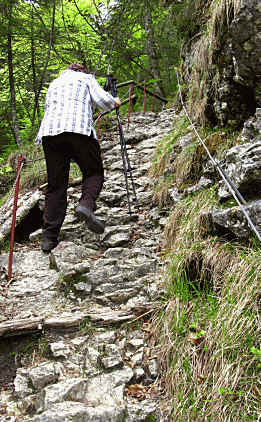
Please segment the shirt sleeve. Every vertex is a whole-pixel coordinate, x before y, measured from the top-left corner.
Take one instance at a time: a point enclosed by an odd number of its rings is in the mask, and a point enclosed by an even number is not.
[[[103,89],[99,84],[94,77],[92,77],[89,84],[89,88],[91,99],[94,103],[94,104],[105,111],[109,111],[115,108],[115,101],[114,97]]]

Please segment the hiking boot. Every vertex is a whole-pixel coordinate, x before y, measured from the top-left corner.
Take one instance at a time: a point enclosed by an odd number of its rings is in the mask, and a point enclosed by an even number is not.
[[[82,205],[78,205],[75,212],[78,218],[85,221],[88,228],[93,232],[97,234],[102,234],[104,231],[104,225],[101,221],[96,218],[91,209],[87,207]]]
[[[44,253],[48,253],[58,245],[58,241],[57,239],[53,239],[43,238],[42,241],[41,246],[42,250]]]

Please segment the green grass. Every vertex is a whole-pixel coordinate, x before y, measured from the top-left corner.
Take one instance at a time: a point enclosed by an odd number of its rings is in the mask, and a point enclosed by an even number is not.
[[[258,379],[260,368],[260,281],[261,277],[260,242],[252,235],[247,246],[236,242],[230,243],[206,233],[201,215],[205,211],[218,205],[217,188],[214,186],[183,199],[169,211],[169,220],[165,227],[163,245],[164,251],[162,255],[164,262],[165,296],[154,316],[152,327],[162,370],[162,382],[166,387],[167,395],[172,407],[170,421],[181,422],[225,422],[234,422],[257,421],[260,410],[260,393]],[[162,174],[167,169],[161,168]]]
[[[258,392],[258,372],[260,364],[260,340],[259,336],[260,316],[258,309],[258,300],[260,300],[260,274],[261,266],[258,252],[245,248],[244,259],[233,248],[228,249],[225,245],[203,240],[196,245],[201,262],[198,268],[197,278],[189,277],[186,268],[191,259],[195,259],[195,248],[177,244],[167,256],[168,270],[165,275],[166,279],[166,298],[154,321],[161,346],[159,355],[169,396],[173,402],[173,412],[170,420],[180,422],[186,420],[191,422],[200,420],[242,422],[246,420],[257,420],[260,396]],[[211,267],[212,288],[209,288],[209,279],[205,284],[200,283]]]
[[[168,191],[174,186],[182,193],[187,188],[197,183],[201,177],[203,167],[209,159],[205,149],[193,131],[189,126],[189,122],[183,117],[179,117],[174,123],[172,134],[167,136],[159,141],[153,158],[149,173],[154,185],[154,200],[160,206],[170,205],[170,199]],[[217,161],[221,158],[225,151],[241,142],[238,132],[223,128],[214,130],[207,127],[203,127],[198,130],[204,143],[212,155]],[[177,140],[191,133],[191,142],[187,147],[181,148]],[[230,205],[233,206],[233,200]]]
[[[159,354],[169,395],[173,400],[173,421],[205,421],[211,415],[209,420],[221,421],[226,420],[233,421],[256,420],[259,400],[258,391],[258,362],[260,362],[260,350],[258,344],[258,335],[260,323],[260,318],[257,307],[258,287],[259,283],[258,276],[253,277],[253,273],[248,266],[237,257],[230,256],[230,268],[224,268],[222,276],[223,284],[218,288],[218,292],[199,291],[192,298],[191,291],[191,281],[185,277],[183,268],[172,267],[171,274],[176,284],[172,292],[168,291],[164,305],[155,319],[156,331],[162,344]],[[260,273],[260,263],[256,268],[256,274]]]

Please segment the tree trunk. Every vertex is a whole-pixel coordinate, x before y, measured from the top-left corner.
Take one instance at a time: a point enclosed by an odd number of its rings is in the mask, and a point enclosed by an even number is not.
[[[8,22],[8,32],[7,36],[8,46],[8,61],[9,83],[10,88],[11,110],[12,120],[13,126],[13,130],[16,144],[19,146],[21,145],[21,140],[17,117],[16,104],[15,85],[14,80],[13,65],[12,42],[12,7],[11,2],[7,8]]]
[[[37,93],[35,100],[35,103],[33,113],[32,123],[34,126],[36,112],[38,107],[40,94],[43,85],[46,72],[49,61],[50,55],[52,49],[53,43],[54,34],[55,18],[56,4],[56,0],[53,0],[52,22],[49,40],[49,44],[47,53],[45,61],[44,67],[39,85]]]
[[[39,105],[37,99],[37,83],[36,78],[35,59],[35,44],[34,25],[34,9],[32,4],[31,15],[31,61],[32,71],[33,81],[34,99],[34,103],[37,110],[38,121],[40,121],[40,110]]]
[[[145,9],[144,14],[144,25],[146,36],[146,47],[150,66],[150,70],[153,75],[154,79],[161,79],[161,75],[159,66],[158,61],[157,52],[154,35],[152,17],[149,2],[146,0],[144,4]],[[160,82],[156,82],[155,84],[159,94],[164,97],[164,92]]]

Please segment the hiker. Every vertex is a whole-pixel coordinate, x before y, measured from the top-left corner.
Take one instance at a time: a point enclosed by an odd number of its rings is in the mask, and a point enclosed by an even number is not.
[[[76,215],[81,219],[85,220],[87,226],[92,232],[100,234],[104,232],[104,224],[96,218],[93,212],[96,208],[96,200],[102,188],[104,180],[104,172],[100,148],[93,125],[92,105],[96,105],[106,111],[119,107],[121,103],[119,98],[113,96],[101,88],[93,75],[88,73],[87,69],[82,65],[73,63],[56,78],[50,85],[47,92],[45,103],[44,116],[36,140],[37,145],[42,144],[46,161],[48,184],[45,200],[45,206],[43,216],[42,251],[47,253],[57,246],[59,233],[65,217],[67,205],[67,191],[71,158],[78,164],[82,173],[82,194],[76,209]]]

